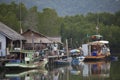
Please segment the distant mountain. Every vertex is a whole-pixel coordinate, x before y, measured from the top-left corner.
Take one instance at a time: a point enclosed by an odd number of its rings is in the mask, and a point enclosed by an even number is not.
[[[17,3],[21,2],[25,3],[25,5],[29,8],[33,6],[37,6],[39,11],[42,11],[43,8],[51,8],[56,10],[58,14],[58,15],[62,16],[69,15],[84,14],[87,14],[89,12],[94,12],[92,13],[101,12],[108,12],[113,13],[120,10],[120,0],[0,0],[0,3],[10,3],[11,1],[15,1]]]

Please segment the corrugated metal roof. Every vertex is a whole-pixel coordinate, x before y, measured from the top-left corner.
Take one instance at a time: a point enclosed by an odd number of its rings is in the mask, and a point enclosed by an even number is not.
[[[15,31],[10,28],[6,25],[1,22],[0,23],[0,33],[8,38],[12,40],[24,40],[26,39]]]
[[[49,37],[47,38],[54,42],[61,43],[62,45],[61,38],[62,37]]]

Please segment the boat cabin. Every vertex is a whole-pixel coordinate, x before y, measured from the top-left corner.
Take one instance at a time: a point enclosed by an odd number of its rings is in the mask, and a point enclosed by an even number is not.
[[[110,50],[108,45],[109,41],[105,41],[101,40],[102,41],[96,41],[90,42],[87,44],[83,44],[82,47],[84,54],[84,56],[101,56],[102,55],[106,56],[110,55]]]

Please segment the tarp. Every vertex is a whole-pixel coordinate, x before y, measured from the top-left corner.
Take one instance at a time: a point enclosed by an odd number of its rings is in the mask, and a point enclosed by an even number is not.
[[[81,51],[78,49],[74,49],[70,50],[70,53],[79,53]]]

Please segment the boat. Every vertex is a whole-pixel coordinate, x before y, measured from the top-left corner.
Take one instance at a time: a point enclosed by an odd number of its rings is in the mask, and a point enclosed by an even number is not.
[[[70,50],[70,54],[72,58],[72,63],[75,62],[80,62],[84,61],[85,57],[84,57],[82,52],[81,49],[81,48],[77,49],[74,49]]]
[[[67,57],[69,58],[55,60],[54,63],[56,65],[69,65],[71,62],[71,57]]]
[[[8,56],[9,60],[5,65],[6,68],[12,68],[10,69],[15,68],[13,69],[17,68],[15,69],[22,68],[28,69],[37,68],[44,68],[48,61],[47,58],[41,58],[41,56],[37,53],[35,51],[27,50],[18,51],[14,50],[15,51],[11,51],[9,57]]]
[[[90,38],[92,38],[92,41],[85,44],[82,44],[82,48],[85,58],[85,60],[99,60],[104,59],[110,56],[110,50],[109,45],[109,41],[105,40],[102,40],[102,36],[100,35],[94,35]]]
[[[81,55],[81,59],[77,58],[77,57],[72,59],[71,64],[72,65],[77,65],[81,64],[84,60],[84,56],[83,59]]]

